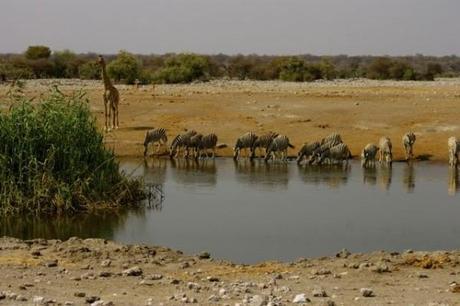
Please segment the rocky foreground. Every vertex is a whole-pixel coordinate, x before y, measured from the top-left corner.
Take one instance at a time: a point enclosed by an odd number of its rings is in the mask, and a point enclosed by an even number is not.
[[[352,254],[346,250],[340,251],[336,256],[313,259],[301,259],[291,263],[268,262],[255,265],[242,265],[215,260],[206,252],[195,255],[185,255],[167,248],[138,245],[125,245],[101,239],[86,239],[72,238],[66,241],[52,240],[21,240],[5,237],[0,239],[0,305],[180,305],[188,303],[203,305],[277,305],[300,304],[325,305],[381,305],[385,304],[406,305],[460,305],[460,251],[446,252],[419,252],[407,251],[403,253],[378,252],[366,254]]]

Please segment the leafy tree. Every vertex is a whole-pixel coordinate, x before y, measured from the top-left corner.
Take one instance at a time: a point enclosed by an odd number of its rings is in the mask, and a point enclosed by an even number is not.
[[[156,72],[153,77],[157,82],[166,83],[187,83],[196,80],[200,80],[204,81],[209,79],[210,62],[207,57],[201,56],[200,55],[184,53],[185,54],[174,55],[165,60],[165,67]]]
[[[51,56],[51,51],[49,47],[40,45],[35,45],[37,46],[29,46],[27,50],[25,51],[25,55],[26,59],[30,60],[47,59]]]
[[[62,51],[56,51],[53,53],[54,73],[54,77],[61,78],[71,78],[79,76],[79,66],[82,61],[78,58],[76,54],[68,50]]]
[[[139,78],[141,68],[141,64],[139,60],[132,54],[125,51],[120,51],[115,60],[111,62],[107,66],[107,71],[110,77],[114,78],[117,82],[122,80],[129,84],[133,84],[135,80]]]
[[[101,77],[101,73],[99,65],[94,61],[89,61],[79,66],[79,77],[82,79],[100,79]]]
[[[392,66],[392,60],[386,57],[380,57],[375,59],[374,59],[368,67],[367,72],[367,77],[373,79],[389,79],[390,77],[390,69]]]
[[[288,81],[300,82],[304,81],[304,77],[306,70],[306,64],[304,60],[298,57],[291,57],[286,59],[284,63],[281,66],[279,77],[281,80]]]

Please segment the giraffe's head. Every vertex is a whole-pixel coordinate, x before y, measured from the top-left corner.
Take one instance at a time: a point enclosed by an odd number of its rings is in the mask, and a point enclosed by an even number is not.
[[[103,65],[105,64],[105,61],[102,55],[98,55],[97,62],[98,64]]]

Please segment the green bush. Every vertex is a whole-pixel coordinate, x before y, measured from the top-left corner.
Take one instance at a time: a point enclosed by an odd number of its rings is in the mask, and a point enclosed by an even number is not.
[[[125,51],[120,51],[115,60],[111,62],[107,65],[107,71],[110,77],[111,77],[117,81],[123,81],[128,84],[133,84],[139,77],[141,69],[141,64],[137,58],[132,54]]]
[[[59,78],[71,78],[78,77],[79,73],[79,67],[81,63],[76,54],[68,50],[62,51],[54,51],[52,58],[54,67],[53,76]]]
[[[64,95],[55,87],[48,96],[42,98],[37,105],[13,92],[9,94],[13,101],[9,111],[0,114],[0,213],[30,212],[41,213],[71,212],[96,208],[123,206],[135,203],[144,196],[141,182],[128,179],[124,174],[119,172],[119,165],[112,152],[104,147],[102,135],[96,126],[95,118],[91,115],[87,100],[83,92],[76,92],[68,96]]]
[[[156,82],[163,83],[188,83],[196,80],[205,81],[209,79],[209,73],[211,66],[208,58],[206,57],[194,54],[177,54],[169,57],[165,62],[164,67],[156,72],[153,77]]]
[[[79,66],[79,77],[82,79],[100,79],[101,77],[101,69],[99,65],[94,61],[89,61]]]
[[[26,50],[24,54],[26,58],[26,59],[30,60],[47,59],[50,57],[51,53],[50,47],[38,45],[36,46],[29,46],[27,50]]]
[[[287,59],[281,65],[281,67],[279,77],[282,80],[287,81],[300,82],[304,81],[305,74],[306,70],[306,63],[303,59],[296,57],[292,57]]]

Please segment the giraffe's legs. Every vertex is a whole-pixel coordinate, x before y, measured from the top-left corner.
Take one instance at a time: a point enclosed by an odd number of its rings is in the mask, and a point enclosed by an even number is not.
[[[106,95],[104,93],[103,100],[104,98],[104,102],[105,112],[104,110],[105,124],[104,128],[107,132],[108,128],[108,103]]]
[[[111,108],[113,112],[112,121],[112,123],[111,127],[112,129],[117,128],[116,121],[117,108],[115,104],[113,103],[112,102],[112,106]]]
[[[116,117],[116,123],[115,128],[118,129],[119,127],[119,113],[118,106],[119,108],[118,102],[115,106],[114,111],[114,124],[115,122],[115,115]]]

